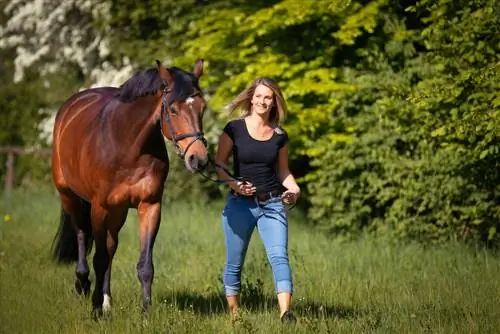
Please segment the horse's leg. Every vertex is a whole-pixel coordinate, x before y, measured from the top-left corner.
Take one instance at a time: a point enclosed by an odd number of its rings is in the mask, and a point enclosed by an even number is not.
[[[116,252],[118,245],[118,235],[120,230],[124,224],[126,220],[128,209],[126,208],[118,212],[114,212],[112,216],[110,215],[106,220],[106,225],[108,226],[107,237],[107,249],[109,257],[109,263],[106,271],[104,276],[103,291],[103,303],[102,305],[104,313],[111,310],[111,303],[112,299],[111,294],[111,271],[113,258]]]
[[[107,246],[107,235],[108,231],[105,222],[107,214],[107,211],[100,206],[92,204],[91,216],[96,249],[93,259],[93,263],[96,281],[92,298],[92,304],[93,308],[92,312],[95,318],[102,316],[102,308],[104,299],[103,294],[103,286],[105,274],[109,265],[109,256]]]
[[[138,207],[138,211],[140,220],[140,257],[137,266],[137,271],[140,282],[143,289],[143,310],[147,311],[151,304],[151,292],[154,273],[154,267],[152,258],[154,242],[159,229],[161,212],[161,202],[151,203],[141,202]]]
[[[88,295],[90,291],[89,268],[86,256],[90,245],[88,244],[91,239],[90,206],[90,204],[81,199],[71,191],[67,190],[68,191],[61,191],[60,194],[61,205],[63,210],[61,220],[70,219],[76,232],[77,252],[77,263],[75,273],[76,277],[75,284],[75,288],[78,294]]]

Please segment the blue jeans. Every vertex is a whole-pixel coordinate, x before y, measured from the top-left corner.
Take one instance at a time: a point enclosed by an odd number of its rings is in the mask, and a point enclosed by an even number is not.
[[[284,207],[280,197],[275,197],[265,202],[258,203],[253,199],[246,198],[230,194],[222,214],[222,222],[225,236],[226,252],[226,262],[224,272],[224,287],[226,296],[238,295],[241,287],[241,273],[246,253],[254,228],[257,228],[266,250],[267,256],[273,272],[275,289],[277,293],[287,292],[292,293],[293,287],[288,255],[288,221]]]

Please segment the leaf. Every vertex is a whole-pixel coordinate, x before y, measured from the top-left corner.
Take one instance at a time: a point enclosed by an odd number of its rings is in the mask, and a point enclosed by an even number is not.
[[[487,149],[485,151],[484,149],[481,153],[480,152],[479,159],[483,159],[487,157],[486,156],[489,154],[489,150]]]
[[[431,135],[432,137],[443,136],[446,134],[446,127],[444,126],[441,127],[431,132]]]

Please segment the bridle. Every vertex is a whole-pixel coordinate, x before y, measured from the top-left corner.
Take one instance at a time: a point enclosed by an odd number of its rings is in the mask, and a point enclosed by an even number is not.
[[[171,105],[173,101],[168,102],[167,96],[172,90],[166,85],[162,92],[162,101],[160,117],[160,128],[163,136],[167,138],[163,132],[162,123],[163,125],[163,117],[168,126],[170,136],[176,150],[176,153],[183,159],[191,146],[199,139],[207,148],[207,142],[202,132],[191,132],[183,134],[176,134],[171,118]],[[230,179],[224,180],[218,179],[214,179],[200,171],[197,172],[207,179],[217,183],[244,181],[239,177],[234,176],[227,168],[216,163],[208,156],[208,163],[211,164],[217,168],[221,168],[228,174]],[[193,140],[187,145],[185,150],[183,151],[178,142],[187,138],[193,138]],[[190,98],[197,96],[201,96],[201,93],[197,90],[187,97]]]
[[[177,134],[174,128],[173,123],[171,117],[171,105],[173,101],[168,102],[167,95],[172,92],[167,85],[162,92],[162,101],[160,117],[160,128],[162,133],[165,138],[167,138],[163,132],[162,123],[163,125],[163,118],[165,118],[165,122],[167,123],[171,140],[174,145],[177,154],[183,159],[191,146],[198,140],[199,140],[203,143],[206,148],[207,142],[204,136],[203,132],[198,131],[181,134]],[[180,141],[187,138],[194,138],[189,143],[184,150],[180,147],[179,142]],[[191,98],[197,96],[201,96],[200,91],[196,90],[187,98]]]

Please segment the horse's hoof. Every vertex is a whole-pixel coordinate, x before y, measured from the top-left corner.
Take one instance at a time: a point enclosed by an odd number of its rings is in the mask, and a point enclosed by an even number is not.
[[[144,314],[148,314],[150,310],[151,306],[151,304],[149,303],[144,303],[142,307],[142,313]]]
[[[76,279],[75,282],[75,288],[76,292],[80,295],[84,295],[87,297],[90,293],[91,282],[88,279],[83,281],[83,282],[78,279]]]
[[[103,310],[105,314],[111,312],[112,307],[111,300],[111,296],[107,294],[104,294],[103,302],[102,307]]]
[[[98,321],[102,319],[103,317],[103,312],[102,308],[94,308],[91,313],[91,316],[94,321]]]

